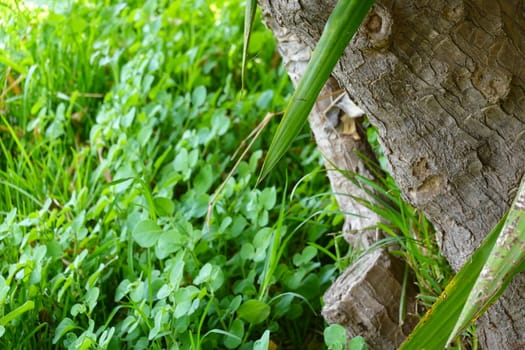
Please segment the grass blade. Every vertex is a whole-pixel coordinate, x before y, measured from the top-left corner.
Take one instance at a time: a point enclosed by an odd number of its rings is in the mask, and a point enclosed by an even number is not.
[[[35,304],[33,300],[28,300],[22,305],[18,307],[14,310],[10,312],[6,315],[0,318],[0,326],[4,326],[6,325],[11,321],[24,313],[34,309]]]
[[[293,141],[304,125],[319,93],[348,44],[373,4],[375,0],[340,0],[334,9],[327,22],[324,30],[303,76],[286,109],[284,117],[279,126],[271,144],[261,172],[259,180],[265,177],[273,168],[288,149]]]
[[[502,219],[495,228],[489,233],[480,246],[473,254],[469,260],[449,283],[434,305],[427,312],[401,346],[398,350],[444,349],[447,342],[456,322],[469,295],[483,266],[487,260],[495,244],[504,222]]]
[[[245,72],[247,55],[248,51],[253,24],[256,12],[257,0],[246,0],[246,5],[244,23],[244,37],[242,58],[241,77],[241,85],[242,85],[241,89],[244,90]]]

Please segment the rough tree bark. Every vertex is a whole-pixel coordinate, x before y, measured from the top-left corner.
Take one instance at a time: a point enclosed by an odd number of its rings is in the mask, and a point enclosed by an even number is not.
[[[509,206],[524,170],[525,159],[525,3],[520,0],[480,0],[462,1],[382,0],[377,3],[336,67],[333,76],[366,113],[379,130],[381,143],[388,159],[391,172],[407,200],[424,211],[442,235],[440,242],[443,252],[455,269],[460,267]],[[525,274],[515,278],[505,293],[478,323],[480,342],[483,349],[519,349],[525,347]],[[260,0],[264,15],[292,33],[309,46],[314,47],[336,0]]]
[[[399,322],[399,308],[403,293],[404,268],[402,263],[388,254],[385,249],[369,250],[368,253],[343,272],[324,295],[324,304],[322,313],[327,322],[342,324],[346,329],[350,336],[360,335],[365,337],[369,345],[374,349],[392,349],[398,346],[410,332],[417,322],[416,311],[417,305],[415,288],[409,288],[405,294],[406,315],[401,326]],[[381,219],[372,211],[353,200],[349,195],[367,199],[367,193],[343,173],[341,169],[373,179],[373,175],[366,167],[359,153],[373,160],[374,155],[367,142],[365,132],[360,123],[363,113],[349,98],[347,93],[341,88],[335,79],[330,78],[323,88],[308,119],[319,149],[325,160],[328,175],[341,210],[346,213],[342,236],[357,249],[368,248],[382,237],[374,227]],[[264,17],[265,24],[272,30],[277,40],[277,47],[292,81],[296,85],[304,74],[311,54],[310,48],[288,29],[281,26],[271,17]]]

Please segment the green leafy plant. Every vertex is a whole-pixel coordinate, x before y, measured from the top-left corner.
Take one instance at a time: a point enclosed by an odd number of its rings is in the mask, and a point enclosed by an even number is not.
[[[324,329],[324,335],[325,343],[330,350],[341,350],[345,349],[354,350],[367,350],[368,347],[364,339],[360,336],[355,337],[348,341],[345,328],[337,324],[333,324]]]
[[[293,348],[319,347],[336,342],[333,334],[323,339],[324,324],[318,313],[321,307],[321,295],[338,273],[353,259],[353,253],[339,235],[327,235],[338,230],[342,220],[321,168],[319,155],[311,156],[313,145],[304,136],[287,160],[277,165],[268,180],[295,186],[254,188],[268,134],[264,130],[230,176],[225,175],[232,153],[267,110],[281,110],[292,88],[281,67],[271,66],[272,50],[259,50],[273,45],[272,36],[256,21],[252,21],[254,35],[259,38],[243,50],[258,59],[245,59],[246,83],[251,89],[241,97],[243,75],[238,63],[244,40],[241,8],[236,1],[158,2],[140,2],[50,2],[40,7],[10,1],[0,7],[0,42],[9,43],[0,54],[0,240],[0,347],[8,349],[46,348],[89,349],[132,349],[191,348],[266,349],[274,345]],[[216,200],[209,221],[205,221],[211,199]],[[212,190],[225,180],[224,189],[215,197]],[[349,345],[363,346],[358,337]]]
[[[508,257],[508,252],[516,252],[515,248],[524,239],[518,237],[523,234],[524,229],[520,224],[523,220],[523,205],[524,189],[523,182],[517,196],[509,212],[485,239],[481,245],[448,285],[442,294],[418,325],[411,336],[406,340],[401,349],[418,349],[422,347],[437,348],[442,348],[451,343],[470,322],[481,315],[497,298],[504,290],[515,274],[523,270],[523,262],[522,251],[517,253],[511,260],[505,261]],[[506,263],[504,267],[500,265],[502,261]],[[509,238],[513,236],[517,238]]]
[[[345,254],[345,245],[333,242],[326,233],[336,231],[341,219],[322,173],[318,154],[294,167],[276,168],[296,185],[293,189],[253,188],[267,137],[263,133],[229,177],[230,155],[267,109],[280,110],[292,88],[281,67],[269,65],[273,53],[252,45],[244,50],[259,59],[246,61],[246,83],[251,88],[241,96],[242,74],[238,64],[243,42],[242,7],[233,0],[187,2],[70,1],[30,6],[20,3],[0,7],[0,43],[10,43],[0,54],[0,200],[0,347],[8,349],[46,348],[53,349],[133,349],[190,348],[267,349],[270,344],[301,349],[322,344],[321,296],[337,272],[339,262],[332,258]],[[253,32],[262,47],[271,47],[274,39],[258,21],[253,21]],[[207,226],[205,220],[214,189],[225,179],[224,189],[217,194]],[[314,149],[306,140],[296,148],[297,153]]]

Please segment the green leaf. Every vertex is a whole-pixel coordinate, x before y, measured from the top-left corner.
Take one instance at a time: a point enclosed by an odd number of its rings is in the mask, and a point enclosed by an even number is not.
[[[452,341],[462,330],[468,326],[472,319],[479,317],[497,298],[502,293],[525,259],[525,175],[508,214],[503,227],[495,244],[474,285],[452,332],[447,342]]]
[[[330,350],[342,350],[346,348],[347,341],[347,337],[345,328],[338,324],[332,324],[325,328],[323,334],[325,343]]]
[[[155,255],[160,259],[164,259],[173,253],[180,249],[183,244],[187,242],[187,240],[177,229],[172,229],[161,233],[156,243],[155,250]]]
[[[180,318],[184,316],[184,315],[188,315],[192,313],[191,307],[194,299],[200,292],[200,290],[194,286],[189,286],[187,287],[179,288],[174,294],[176,305],[173,316],[176,318]]]
[[[242,302],[242,296],[238,295],[231,300],[231,301],[226,311],[228,313],[232,313],[232,314],[237,311]]]
[[[203,105],[206,99],[207,93],[206,87],[202,86],[199,86],[193,90],[192,97],[192,104],[194,108],[199,107]]]
[[[123,280],[122,280],[118,286],[115,291],[115,294],[114,301],[118,302],[126,295],[127,295],[130,290],[131,283],[129,280],[125,279]]]
[[[451,281],[450,281],[441,295],[416,326],[412,333],[405,340],[399,349],[400,350],[443,349],[444,348],[472,288],[497,239],[499,233],[503,225],[503,219],[487,236],[479,247]]]
[[[4,305],[5,301],[6,298],[10,288],[8,284],[7,286],[6,280],[0,274],[0,305]]]
[[[4,54],[0,54],[0,63],[4,65],[5,66],[13,68],[16,71],[21,74],[26,74],[27,72],[27,68],[22,65],[18,65],[20,64],[16,63],[17,59],[13,60],[9,57],[8,57]]]
[[[352,339],[349,343],[349,350],[367,350],[368,348],[367,344],[363,337],[361,336],[357,336],[353,338]]]
[[[173,163],[174,170],[183,173],[190,167],[189,161],[189,157],[188,152],[186,148],[182,148],[177,154],[177,155],[174,160]]]
[[[215,114],[214,114],[212,118],[212,129],[217,135],[221,136],[225,134],[228,130],[230,126],[231,122],[229,118],[225,115],[225,112],[220,112]]]
[[[161,286],[161,287],[157,292],[157,293],[156,297],[159,299],[163,299],[167,298],[171,294],[173,290],[166,284],[165,284]]]
[[[70,312],[73,317],[76,317],[77,315],[86,313],[86,305],[78,303],[72,306]]]
[[[257,107],[263,110],[265,110],[269,109],[273,99],[274,95],[274,91],[272,90],[267,90],[263,92],[262,92],[258,99],[257,98],[256,105]]]
[[[208,205],[210,198],[209,194],[201,193],[193,189],[187,192],[182,198],[182,200],[184,203],[184,214],[186,218],[191,218],[202,217],[207,214]]]
[[[75,14],[70,18],[69,25],[70,25],[73,32],[77,34],[82,34],[85,30],[88,25],[87,21],[77,14]]]
[[[267,319],[270,314],[270,310],[271,310],[270,306],[263,302],[255,299],[250,299],[241,305],[237,311],[239,317],[252,324],[259,324],[263,322]]]
[[[169,274],[169,283],[176,288],[178,288],[182,280],[183,280],[185,263],[184,259],[184,255],[183,253],[179,253],[176,257],[174,261],[173,267],[171,267],[171,270]]]
[[[244,325],[243,321],[239,319],[235,319],[232,323],[231,328],[230,326],[229,332],[230,334],[225,337],[224,341],[224,345],[229,349],[234,349],[238,347],[241,343],[244,335]]]
[[[253,261],[263,261],[268,258],[268,248],[272,241],[273,236],[272,229],[268,227],[264,227],[255,234],[253,241],[253,245],[256,250],[252,257]]]
[[[265,177],[274,167],[290,146],[304,125],[318,95],[331,73],[335,65],[343,53],[348,44],[375,1],[371,0],[339,0],[328,20],[321,37],[313,53],[305,72],[286,109],[284,117],[279,126],[271,144],[260,175],[259,180]]]
[[[200,270],[197,276],[194,278],[193,283],[197,285],[201,284],[209,280],[211,277],[213,265],[209,263],[206,263]]]
[[[233,222],[228,232],[228,236],[232,238],[235,238],[240,235],[248,224],[248,221],[241,215],[239,215],[234,217]]]
[[[253,347],[253,350],[268,350],[270,347],[270,331],[268,330],[266,330],[263,334],[260,339],[256,340]]]
[[[269,210],[273,208],[275,206],[277,197],[275,187],[270,187],[272,188],[266,188],[259,194],[258,199],[259,203],[265,208],[263,209]]]
[[[253,245],[251,243],[247,242],[241,246],[239,253],[239,254],[242,259],[247,260],[253,259],[255,256],[255,249]]]
[[[211,165],[207,164],[201,168],[199,172],[195,177],[194,184],[194,188],[196,192],[201,193],[207,193],[210,188],[213,182],[213,171]]]
[[[298,266],[303,265],[311,261],[317,254],[317,250],[316,248],[311,246],[307,246],[303,251],[301,254],[295,254],[293,258],[293,261],[294,265]]]
[[[137,244],[143,248],[150,248],[156,244],[162,232],[163,232],[160,226],[157,225],[154,221],[150,220],[143,220],[136,225],[134,229],[132,234],[133,238]]]
[[[100,289],[98,287],[89,288],[85,295],[85,301],[87,305],[89,311],[87,312],[91,313],[97,304],[98,298],[100,293]]]
[[[201,269],[197,275],[194,280],[194,284],[199,285],[207,282],[211,290],[214,291],[220,288],[224,281],[224,274],[219,266],[210,263],[206,263]]]
[[[77,327],[73,320],[69,319],[71,318],[66,317],[60,322],[56,328],[55,333],[55,335],[53,339],[53,344],[56,344],[60,339],[63,336],[70,331],[76,328]]]
[[[244,89],[245,71],[247,54],[250,41],[251,34],[253,23],[255,17],[257,6],[257,0],[246,0],[246,4],[244,22],[244,37],[242,58],[241,75],[241,81],[242,89]]]
[[[132,124],[136,114],[136,108],[134,107],[132,107],[126,114],[122,116],[121,121],[121,126],[125,128],[129,128]]]
[[[12,311],[10,312],[6,315],[0,318],[0,325],[3,326],[7,325],[9,322],[16,318],[20,316],[24,313],[33,309],[34,309],[35,304],[32,300],[28,300],[23,304]]]
[[[155,210],[158,216],[169,216],[173,213],[175,206],[172,200],[168,198],[162,197],[155,197],[153,200],[155,206]]]
[[[57,259],[61,258],[64,254],[62,248],[58,242],[54,239],[47,242],[46,246],[48,254],[47,255],[53,259]]]

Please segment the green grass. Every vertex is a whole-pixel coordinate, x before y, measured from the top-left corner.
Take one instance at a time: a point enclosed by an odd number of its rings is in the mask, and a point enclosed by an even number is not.
[[[402,200],[400,191],[392,178],[369,160],[363,159],[378,181],[373,181],[357,174],[348,174],[349,178],[364,189],[371,199],[353,198],[358,202],[365,206],[382,218],[384,222],[377,223],[376,227],[389,238],[393,238],[399,249],[391,250],[391,253],[402,258],[414,274],[415,282],[420,292],[419,298],[423,306],[430,307],[435,299],[439,296],[453,275],[452,271],[446,260],[442,255],[436,243],[436,234],[430,222],[422,213]]]
[[[344,217],[339,213],[310,135],[305,131],[288,154],[257,188],[257,175],[278,121],[272,121],[230,179],[226,175],[233,165],[232,154],[268,112],[282,112],[292,89],[275,51],[272,35],[256,19],[247,56],[244,88],[242,83],[243,7],[234,0],[167,1],[49,1],[46,6],[11,1],[0,3],[0,255],[0,347],[8,349],[267,349],[270,342],[282,349],[320,349],[325,342],[337,349],[336,328],[327,328],[320,314],[322,294],[339,273],[359,254],[346,245],[339,231]],[[424,303],[437,296],[450,275],[436,248],[431,227],[421,214],[403,203],[393,181],[385,176],[380,184],[366,184],[384,195],[367,204],[389,222],[380,225],[401,246],[398,252],[414,270]],[[209,201],[224,180],[226,185],[216,198],[209,226],[206,222]]]
[[[49,2],[49,7],[7,2],[1,6],[0,39],[4,49],[0,54],[0,195],[0,347],[12,349],[167,349],[262,348],[270,341],[282,348],[322,348],[324,324],[319,314],[322,294],[336,275],[340,263],[332,258],[345,256],[347,247],[340,239],[334,242],[328,234],[338,230],[341,220],[320,165],[320,157],[303,157],[315,150],[306,133],[291,155],[261,187],[255,188],[257,170],[275,122],[266,130],[218,196],[209,228],[204,228],[208,202],[232,165],[230,158],[241,141],[269,111],[281,111],[292,86],[277,62],[272,35],[256,22],[246,68],[246,91],[241,98],[241,74],[243,10],[236,1],[189,1],[150,1],[146,3],[109,1]],[[288,181],[288,190],[273,186]],[[320,191],[328,194],[308,200]]]

